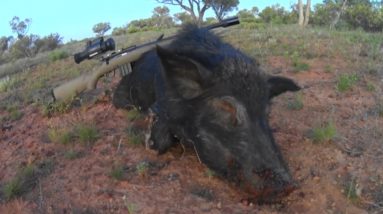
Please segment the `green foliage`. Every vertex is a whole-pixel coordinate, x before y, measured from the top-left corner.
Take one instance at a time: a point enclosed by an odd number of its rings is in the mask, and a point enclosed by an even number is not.
[[[370,5],[366,4],[356,4],[349,7],[347,8],[345,16],[345,21],[349,23],[353,28],[358,28],[360,27],[367,31],[381,31],[383,27],[383,9],[379,10],[374,8]]]
[[[22,194],[24,190],[22,189],[22,185],[20,180],[18,179],[16,179],[9,182],[4,186],[3,190],[3,194],[6,200],[9,200],[13,198]]]
[[[148,18],[146,19],[134,20],[129,23],[127,27],[127,28],[128,33],[133,33],[141,31],[145,31],[154,30],[155,28],[153,23],[153,19],[152,18]]]
[[[15,76],[11,77],[5,77],[5,78],[0,80],[0,93],[2,92],[6,92],[11,90],[15,88],[21,81],[19,77],[18,76]]]
[[[217,19],[216,19],[213,17],[207,17],[204,23],[206,25],[210,25],[218,22]]]
[[[174,22],[172,18],[169,14],[169,9],[165,6],[163,7],[158,7],[154,8],[152,17],[144,19],[134,20],[129,23],[127,27],[127,32],[130,33],[141,32],[143,31],[156,30],[168,28],[174,26]]]
[[[218,20],[222,20],[227,14],[237,8],[238,4],[239,4],[239,0],[214,0],[216,1],[212,1],[211,6]]]
[[[136,170],[139,175],[143,175],[148,171],[149,167],[149,163],[147,161],[143,161],[139,163],[136,166]]]
[[[294,51],[291,56],[292,65],[295,73],[296,72],[306,71],[310,69],[310,67],[307,63],[303,62],[302,61],[302,56],[299,55],[297,51]]]
[[[158,29],[170,28],[170,27],[174,26],[174,22],[172,18],[169,14],[169,8],[168,8],[165,6],[161,7],[158,7],[154,8],[152,18],[151,16],[153,27],[155,27]]]
[[[131,109],[133,110],[129,110],[126,114],[126,116],[128,120],[135,120],[140,118],[141,116],[141,115],[138,109]]]
[[[65,51],[61,50],[57,50],[50,52],[48,56],[50,60],[54,62],[55,61],[67,58],[68,56],[69,58],[69,54]]]
[[[35,56],[36,52],[36,50],[34,44],[39,38],[37,35],[32,35],[32,34],[28,36],[22,36],[24,37],[20,38],[11,46],[10,51],[11,56],[13,60],[19,59],[25,57],[31,57]]]
[[[113,27],[112,36],[114,36],[125,35],[127,32],[126,27],[115,27],[114,29]]]
[[[110,175],[111,177],[117,180],[122,180],[124,176],[124,166],[119,164],[114,166],[113,167],[110,173]]]
[[[206,169],[205,174],[208,178],[212,178],[217,174],[215,172],[210,169]]]
[[[134,133],[130,133],[129,136],[129,140],[128,142],[133,145],[138,145],[142,144],[144,140],[142,135]]]
[[[237,15],[239,18],[241,23],[246,22],[254,22],[256,21],[255,12],[255,11],[244,9],[242,10],[240,10],[237,14]],[[256,11],[257,13],[258,11],[258,7]]]
[[[314,128],[313,131],[313,142],[315,143],[319,143],[326,142],[333,139],[336,135],[336,128],[334,124],[335,123],[329,122],[323,126]]]
[[[275,5],[266,7],[266,8],[259,13],[260,18],[266,23],[277,24],[286,24],[297,23],[297,18],[294,14],[294,12],[291,12],[291,13],[288,11],[283,7],[278,4]]]
[[[188,24],[193,23],[193,19],[191,15],[186,12],[182,12],[174,14],[174,17],[176,21],[181,23],[182,24]]]
[[[9,112],[10,114],[9,116],[11,121],[15,121],[21,119],[21,117],[25,114],[17,109],[14,109]]]
[[[294,61],[293,64],[294,70],[295,72],[306,71],[310,69],[310,66],[306,63],[302,62],[298,60],[296,61]]]
[[[5,51],[8,49],[9,43],[10,38],[5,36],[1,36],[3,37],[0,37],[0,54],[1,56],[4,52]]]
[[[69,150],[64,153],[64,157],[70,160],[73,160],[80,157],[81,156],[81,152],[71,149]]]
[[[16,33],[18,37],[18,39],[20,39],[24,37],[28,31],[31,23],[32,21],[31,19],[27,18],[23,20],[19,20],[21,19],[17,16],[14,16],[10,22],[9,23],[12,30],[12,32]]]
[[[288,109],[293,110],[301,110],[303,107],[304,106],[303,101],[302,95],[301,93],[297,93],[294,98],[293,100],[289,100],[287,104]]]
[[[2,116],[2,120],[6,121],[4,120],[15,121],[21,119],[23,117],[24,113],[17,108],[20,108],[16,105],[12,105],[8,104],[9,105],[5,107],[5,108],[8,113],[9,114],[3,117]]]
[[[100,23],[99,23],[93,26],[92,30],[94,30],[92,31],[98,35],[96,36],[102,36],[108,31],[111,29],[110,23],[108,22],[102,22]]]
[[[41,177],[45,176],[49,174],[53,171],[54,166],[54,162],[48,159],[49,160],[42,161],[36,165],[32,164],[21,168],[17,173],[14,178],[7,182],[1,190],[4,197],[7,201],[20,196],[32,190],[36,185]]]
[[[69,144],[72,140],[73,138],[73,134],[69,131],[66,129],[58,129],[52,128],[48,130],[48,137],[51,142],[56,143],[62,144],[65,145]]]
[[[337,84],[337,90],[340,92],[344,92],[350,89],[356,84],[358,80],[358,76],[355,74],[347,75],[349,74],[343,74],[339,76]]]
[[[371,82],[367,82],[366,86],[368,91],[372,91],[371,92],[376,90],[376,89],[375,85]]]
[[[332,71],[332,66],[328,64],[324,66],[326,67],[324,69],[326,73],[331,73]]]
[[[338,7],[334,4],[316,4],[314,7],[314,11],[311,18],[311,22],[313,25],[326,26],[330,26],[330,24],[333,20],[333,15],[332,11],[338,10]]]
[[[58,113],[58,114],[62,114],[68,112],[71,107],[71,103],[69,102],[60,101],[56,102],[45,104],[42,107],[42,114],[45,116],[51,116]]]
[[[353,177],[346,179],[344,186],[345,191],[344,192],[347,198],[348,199],[353,202],[355,202],[359,199],[356,179]]]
[[[89,145],[93,144],[99,137],[98,131],[96,127],[92,125],[82,124],[81,124],[77,126],[75,130],[76,135],[80,141],[80,142],[84,144]]]
[[[128,210],[128,214],[132,214],[136,213],[136,211],[137,209],[135,204],[131,203],[125,202],[125,205]]]
[[[34,46],[35,52],[41,53],[40,52],[50,51],[55,49],[61,46],[63,38],[57,33],[54,33],[40,39],[41,38],[37,39],[34,43]],[[68,55],[67,53],[67,55],[66,58]]]
[[[368,0],[358,1],[349,1],[344,11],[342,11],[342,1],[336,1],[330,0],[320,4],[314,5],[314,11],[312,15],[311,23],[314,25],[326,26],[330,26],[331,24],[335,24],[337,13],[341,14],[340,19],[337,25],[338,28],[352,28],[354,29],[361,28],[367,31],[381,31],[383,24],[383,9],[376,8],[371,5]]]
[[[377,112],[380,117],[383,117],[383,101],[380,101],[377,105],[376,110],[377,108]]]

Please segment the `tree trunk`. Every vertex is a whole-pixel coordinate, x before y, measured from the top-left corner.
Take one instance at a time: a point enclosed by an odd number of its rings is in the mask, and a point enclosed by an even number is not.
[[[303,6],[302,0],[298,0],[298,6],[299,14],[299,18],[298,22],[299,26],[303,26],[304,22]]]
[[[333,29],[339,21],[340,19],[340,17],[345,10],[347,5],[347,0],[344,0],[341,7],[339,11],[336,12],[336,16],[335,17],[331,23],[330,25],[330,29]]]
[[[311,9],[311,0],[307,0],[306,9],[304,21],[304,26],[307,26],[309,22],[310,13]]]

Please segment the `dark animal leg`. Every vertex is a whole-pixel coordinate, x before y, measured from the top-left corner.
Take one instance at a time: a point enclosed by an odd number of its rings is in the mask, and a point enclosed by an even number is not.
[[[113,105],[117,108],[123,108],[128,109],[128,108],[133,106],[132,99],[131,101],[132,95],[132,89],[133,89],[130,83],[132,82],[131,79],[131,73],[122,78],[118,84],[116,90],[114,91],[113,98]]]
[[[150,141],[151,141],[150,145],[150,149],[156,150],[160,154],[162,154],[168,150],[174,143],[174,138],[170,132],[169,127],[165,124],[167,123],[160,121],[162,120],[159,120],[154,123],[152,128],[151,131]]]

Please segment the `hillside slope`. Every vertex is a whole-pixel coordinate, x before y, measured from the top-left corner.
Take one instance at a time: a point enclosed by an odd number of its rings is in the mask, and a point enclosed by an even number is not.
[[[233,185],[221,179],[199,162],[194,152],[179,145],[160,157],[142,144],[147,128],[147,118],[134,111],[117,110],[111,104],[110,93],[115,87],[120,77],[112,76],[104,79],[95,91],[87,93],[69,104],[58,104],[49,108],[44,100],[49,93],[49,89],[98,65],[98,62],[85,62],[76,66],[70,57],[40,64],[17,76],[11,76],[11,87],[1,91],[0,129],[0,213],[205,213],[383,213],[383,77],[381,41],[379,35],[360,32],[331,32],[321,29],[300,30],[291,25],[254,30],[238,28],[220,32],[224,39],[258,60],[267,72],[292,78],[304,88],[299,94],[287,93],[273,100],[271,124],[277,142],[280,146],[299,188],[278,204],[258,205],[246,200],[248,196]]]

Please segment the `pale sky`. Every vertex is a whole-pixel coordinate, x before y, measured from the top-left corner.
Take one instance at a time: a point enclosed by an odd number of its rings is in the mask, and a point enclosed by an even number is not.
[[[94,25],[100,22],[110,22],[112,29],[115,27],[120,27],[136,19],[149,18],[152,14],[153,8],[164,5],[158,3],[154,0],[115,0],[111,1],[89,0],[67,0],[63,1],[41,0],[1,0],[0,4],[1,8],[0,17],[0,37],[13,35],[15,37],[17,36],[11,32],[9,22],[14,16],[18,16],[23,20],[30,17],[32,21],[28,34],[36,34],[40,36],[45,36],[51,33],[59,33],[67,42],[71,39],[80,39],[94,36],[92,29]],[[278,3],[287,9],[297,1],[291,0],[241,0],[238,9],[250,9],[256,5],[261,11],[264,7],[273,5]],[[179,7],[167,5],[171,14],[181,12]],[[313,0],[311,4],[321,3],[323,0]],[[214,16],[210,10],[204,18]],[[238,11],[234,11],[234,14]]]

